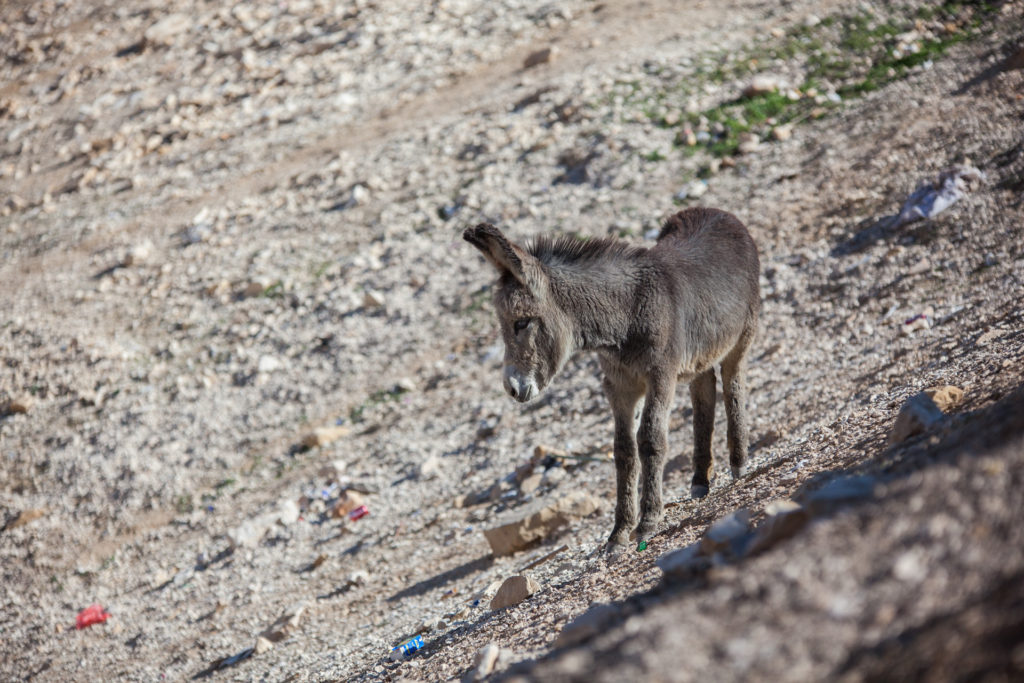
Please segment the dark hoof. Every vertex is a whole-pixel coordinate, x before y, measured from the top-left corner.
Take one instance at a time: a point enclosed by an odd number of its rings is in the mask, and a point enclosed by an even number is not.
[[[731,471],[733,480],[738,480],[745,476],[746,472],[746,465],[737,466],[731,467]]]
[[[709,492],[709,486],[705,485],[697,484],[693,484],[691,487],[691,499],[699,499],[705,497]]]

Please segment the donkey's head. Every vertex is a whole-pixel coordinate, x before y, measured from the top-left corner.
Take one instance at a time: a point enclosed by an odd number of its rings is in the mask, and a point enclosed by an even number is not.
[[[513,398],[521,402],[526,402],[538,395],[561,368],[571,353],[571,328],[568,317],[551,299],[549,278],[542,263],[526,250],[510,241],[493,225],[481,224],[465,230],[463,237],[479,249],[500,274],[494,297],[495,306],[505,344],[504,387]]]

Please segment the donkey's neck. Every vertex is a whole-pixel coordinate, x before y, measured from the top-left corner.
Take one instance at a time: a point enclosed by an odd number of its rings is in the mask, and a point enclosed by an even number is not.
[[[619,346],[628,334],[642,265],[635,259],[620,254],[612,257],[564,264],[547,264],[551,295],[554,303],[563,311],[571,327],[575,350],[596,350]]]

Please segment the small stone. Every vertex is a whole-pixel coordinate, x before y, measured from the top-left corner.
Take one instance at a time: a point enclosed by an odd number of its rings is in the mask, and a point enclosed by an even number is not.
[[[254,654],[260,655],[270,650],[274,647],[274,643],[263,635],[257,637],[254,647]]]
[[[947,413],[959,406],[964,398],[964,390],[953,385],[945,385],[925,389],[924,392],[936,405],[943,413]]]
[[[554,503],[541,508],[519,519],[484,531],[485,536],[495,556],[505,556],[530,547],[544,539],[550,537],[573,520],[587,516],[599,509],[601,503],[587,492],[577,491]]]
[[[363,302],[363,306],[368,309],[372,309],[381,308],[385,306],[386,301],[383,294],[372,289],[367,288],[364,292]]]
[[[778,141],[784,141],[791,138],[793,130],[791,125],[780,125],[772,129],[772,137]]]
[[[250,298],[262,295],[268,286],[264,281],[254,280],[245,284],[239,293],[242,298]]]
[[[743,154],[750,154],[756,151],[760,148],[761,144],[760,138],[755,134],[748,132],[744,132],[739,135],[739,141],[736,149]]]
[[[294,604],[283,612],[277,620],[259,636],[266,639],[271,643],[276,643],[282,641],[297,630],[301,618],[307,607],[307,603],[303,602],[299,602]]]
[[[7,531],[27,524],[46,515],[47,511],[46,509],[30,509],[21,511],[15,519],[5,526]]]
[[[501,585],[490,604],[490,610],[499,610],[513,606],[523,601],[539,589],[539,585],[530,577],[522,575],[518,575],[506,579]]]
[[[282,369],[284,365],[280,359],[270,355],[262,355],[258,362],[257,369],[259,373],[267,374],[275,372]]]
[[[278,505],[277,516],[277,521],[285,526],[296,523],[301,515],[300,509],[295,500],[288,498],[280,501]]]
[[[772,93],[782,89],[782,84],[781,79],[777,76],[769,74],[759,74],[754,76],[748,84],[743,90],[743,96],[750,97]]]
[[[491,674],[494,670],[501,653],[501,648],[494,642],[490,642],[478,651],[475,655],[470,680],[473,681],[481,681]]]
[[[269,520],[262,516],[253,519],[247,520],[226,534],[233,548],[255,547],[263,537],[269,527]]]
[[[145,42],[149,45],[171,45],[177,36],[188,31],[193,22],[187,14],[175,13],[167,16],[150,26],[144,33]]]
[[[302,440],[302,445],[307,448],[320,447],[330,444],[346,436],[350,433],[350,428],[343,426],[326,426],[324,427],[316,428],[311,432],[305,435]]]
[[[333,517],[340,518],[346,517],[349,513],[365,504],[364,498],[360,493],[350,490],[345,490],[330,510]]]
[[[340,482],[346,470],[346,464],[344,460],[336,459],[322,465],[318,471],[318,476],[328,483],[335,482]],[[320,445],[314,440],[308,445]],[[303,442],[305,446],[306,440],[313,435],[309,435]]]
[[[544,471],[542,483],[548,485],[553,485],[565,479],[568,475],[568,474],[564,467],[558,466],[554,466]]]
[[[417,478],[420,480],[428,480],[436,477],[441,469],[441,459],[435,455],[431,455],[427,459],[420,463],[417,469]]]
[[[935,402],[926,392],[920,392],[907,400],[900,410],[889,436],[889,444],[894,445],[923,432],[943,421],[944,415]]]
[[[146,241],[130,248],[127,252],[123,260],[123,266],[132,266],[144,263],[151,258],[152,245]]]
[[[535,472],[526,477],[519,485],[520,494],[527,495],[531,494],[537,490],[541,484],[545,475]]]
[[[23,394],[9,400],[6,407],[6,412],[10,414],[26,414],[35,406],[36,400],[31,394]]]
[[[528,69],[543,64],[547,64],[554,60],[556,49],[552,46],[535,51],[528,56],[524,61],[523,68]]]
[[[675,194],[675,199],[679,200],[690,199],[697,199],[703,196],[708,190],[708,185],[705,181],[697,179],[688,183]]]

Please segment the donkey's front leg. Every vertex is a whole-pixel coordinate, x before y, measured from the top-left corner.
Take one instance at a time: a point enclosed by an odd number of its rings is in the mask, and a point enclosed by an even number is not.
[[[668,416],[676,383],[675,377],[654,378],[649,384],[639,432],[639,456],[641,464],[641,481],[642,489],[640,505],[640,521],[637,531],[637,541],[646,543],[654,534],[663,514],[662,489],[663,472],[667,450]]]
[[[608,540],[608,548],[612,550],[628,544],[637,519],[637,451],[635,413],[637,403],[642,395],[642,387],[613,368],[605,366],[604,387],[613,412],[614,422],[614,459],[616,470],[616,504],[613,530]]]

